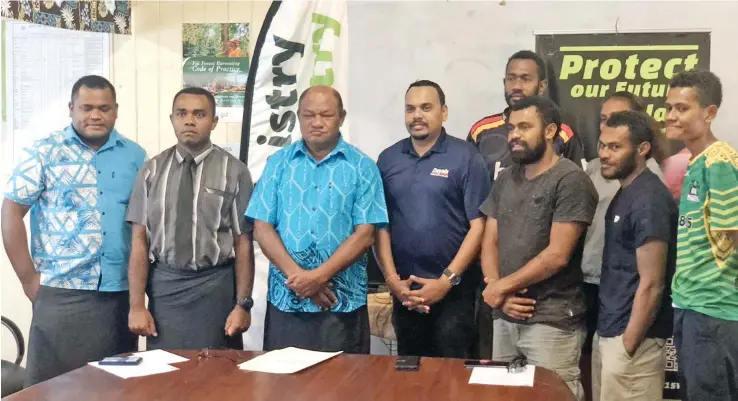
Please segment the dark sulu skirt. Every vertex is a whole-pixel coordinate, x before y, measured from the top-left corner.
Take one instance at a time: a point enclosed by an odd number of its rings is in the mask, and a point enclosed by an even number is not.
[[[90,290],[75,290],[41,286],[38,291],[33,307],[33,314],[29,336],[26,387],[36,384],[84,366],[89,362],[98,361],[106,357],[137,350],[137,337],[129,331],[127,322],[129,307],[129,295],[128,291],[116,292],[102,292]]]
[[[235,276],[233,263],[218,266],[202,271],[189,271],[173,268],[159,263],[153,265],[150,270],[148,283],[149,309],[153,317],[158,335],[147,337],[147,349],[185,349],[228,348],[243,349],[242,336],[229,337],[225,335],[225,325],[228,316],[235,306]]]

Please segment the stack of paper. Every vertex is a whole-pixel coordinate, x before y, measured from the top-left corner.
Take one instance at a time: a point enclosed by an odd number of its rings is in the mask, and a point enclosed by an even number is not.
[[[470,384],[479,384],[503,386],[522,386],[533,387],[534,383],[535,365],[527,365],[526,370],[518,373],[509,373],[506,367],[474,367],[469,381]]]
[[[138,352],[131,356],[138,356],[143,358],[142,362],[137,365],[126,366],[104,365],[100,365],[99,362],[90,362],[89,365],[105,371],[109,373],[125,379],[133,377],[139,377],[169,372],[177,370],[177,368],[169,365],[175,363],[185,362],[189,360],[183,357],[161,350],[152,350],[154,351]]]
[[[331,358],[342,352],[337,352],[333,353],[312,351],[293,347],[272,351],[254,358],[239,365],[239,369],[258,372],[281,374],[290,374],[295,373]]]

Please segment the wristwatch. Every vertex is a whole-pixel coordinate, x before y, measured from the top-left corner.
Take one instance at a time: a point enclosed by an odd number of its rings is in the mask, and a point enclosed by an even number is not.
[[[253,297],[244,297],[246,298],[241,298],[237,299],[237,305],[244,309],[246,312],[250,312],[253,306],[254,302],[252,298]]]
[[[443,270],[443,274],[450,282],[452,286],[456,286],[457,285],[461,282],[461,276],[457,275],[447,268]]]

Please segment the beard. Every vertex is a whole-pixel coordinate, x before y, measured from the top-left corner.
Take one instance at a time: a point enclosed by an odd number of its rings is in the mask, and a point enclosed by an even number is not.
[[[430,135],[430,133],[420,134],[412,134],[411,132],[410,136],[414,139],[422,141],[426,140]]]
[[[616,166],[615,170],[612,174],[608,175],[601,171],[603,178],[610,180],[616,180],[624,179],[631,175],[637,166],[636,157],[636,152],[632,151],[630,154],[620,165]]]
[[[536,143],[535,147],[531,148],[528,145],[528,144],[521,141],[516,143],[523,146],[525,150],[517,151],[512,151],[512,144],[509,144],[512,159],[515,163],[523,165],[531,164],[537,162],[542,158],[545,153],[546,149],[546,144],[542,138]]]
[[[517,92],[509,93],[505,92],[504,97],[505,95],[505,100],[508,106],[512,106],[516,103],[521,102],[525,97],[529,97],[522,91],[515,91]],[[512,97],[514,95],[523,95],[523,97],[522,98],[513,100]],[[540,92],[537,87],[535,93],[532,94],[532,96],[540,95]]]
[[[413,121],[412,124],[406,126],[408,132],[410,136],[414,139],[422,141],[426,140],[431,134],[429,127],[427,122],[419,121]],[[412,127],[416,124],[420,124],[426,129],[426,133],[418,133],[414,132]]]

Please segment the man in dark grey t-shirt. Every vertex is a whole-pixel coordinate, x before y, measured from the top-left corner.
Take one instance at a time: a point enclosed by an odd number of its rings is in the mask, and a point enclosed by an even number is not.
[[[511,107],[509,122],[511,128],[508,141],[515,164],[501,173],[481,210],[488,217],[481,253],[483,273],[488,284],[483,294],[486,303],[495,309],[493,356],[496,360],[509,361],[519,353],[525,354],[530,363],[553,370],[562,377],[578,399],[584,399],[578,364],[585,335],[583,323],[585,309],[581,289],[582,279],[581,262],[584,234],[593,217],[598,200],[597,192],[588,176],[574,163],[557,155],[553,148],[553,141],[561,126],[561,115],[556,105],[544,97],[530,97]]]

